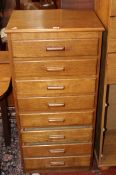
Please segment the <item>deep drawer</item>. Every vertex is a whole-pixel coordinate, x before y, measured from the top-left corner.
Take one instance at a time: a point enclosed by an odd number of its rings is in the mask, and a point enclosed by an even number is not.
[[[90,127],[86,128],[82,127],[83,128],[68,128],[52,129],[43,129],[33,128],[27,129],[27,128],[21,131],[21,136],[23,144],[24,143],[38,143],[55,142],[79,142],[81,141],[86,142],[92,141],[92,133],[93,129]]]
[[[116,83],[116,54],[108,54],[107,61],[107,82],[110,84]]]
[[[59,112],[51,113],[31,113],[23,114],[19,114],[20,120],[21,128],[28,127],[45,127],[58,126],[62,126],[85,125],[92,125],[94,116],[94,112],[92,111],[82,111],[80,112],[63,112],[57,113]]]
[[[56,97],[34,97],[22,98],[18,98],[18,102],[19,112],[32,112],[41,111],[45,112],[60,111],[68,111],[82,109],[93,109],[95,104],[95,96],[93,95],[84,95],[80,96],[76,96]]]
[[[21,77],[41,77],[41,76],[45,77],[50,76],[50,77],[59,76],[75,76],[82,77],[87,76],[96,75],[97,71],[97,57],[79,57],[79,60],[74,60],[72,59],[77,59],[75,58],[77,57],[61,57],[57,58],[57,61],[53,56],[52,60],[40,61],[34,60],[34,59],[30,61],[16,61],[14,62],[15,68],[15,72],[16,78]],[[68,59],[70,60],[65,60]],[[78,56],[77,58],[78,59]]]
[[[24,157],[26,158],[37,157],[46,157],[61,156],[65,156],[78,155],[91,154],[92,146],[92,144],[90,143],[75,143],[77,144],[71,143],[73,144],[58,144],[46,145],[24,146],[22,148]]]
[[[89,79],[90,78],[82,79],[41,79],[43,78],[36,80],[17,80],[16,82],[17,92],[18,96],[26,96],[24,97],[33,96],[54,96],[65,95],[69,95],[88,94],[93,93],[95,92],[96,84],[96,79],[93,78]]]
[[[49,169],[60,168],[60,169],[63,168],[80,167],[86,167],[90,166],[90,162],[91,158],[88,154],[88,156],[72,156],[68,157],[70,156],[60,157],[54,157],[50,158],[52,157],[42,158],[32,158],[28,159],[28,158],[26,159],[25,157],[24,162],[25,168],[28,170],[46,169],[47,169],[51,168]]]
[[[69,39],[65,40],[61,39],[62,40],[39,40],[41,41],[35,40],[12,41],[13,53],[13,57],[42,57],[61,56],[68,56],[85,55],[98,55],[99,46],[98,41],[98,39]]]

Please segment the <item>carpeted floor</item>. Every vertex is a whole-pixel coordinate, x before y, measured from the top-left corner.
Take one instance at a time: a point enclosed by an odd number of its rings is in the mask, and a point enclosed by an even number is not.
[[[0,162],[1,166],[0,173],[1,171],[0,175],[25,175],[22,170],[20,158],[19,144],[18,140],[18,136],[16,126],[16,122],[13,118],[11,121],[11,131],[12,135],[11,142],[11,146],[5,148],[4,141],[3,137],[0,143]],[[102,172],[96,168],[93,169],[95,170],[91,170],[90,172],[84,172],[66,173],[46,173],[41,175],[116,175],[116,168],[112,168],[106,171],[102,171]],[[32,175],[36,175],[38,174],[34,174]]]

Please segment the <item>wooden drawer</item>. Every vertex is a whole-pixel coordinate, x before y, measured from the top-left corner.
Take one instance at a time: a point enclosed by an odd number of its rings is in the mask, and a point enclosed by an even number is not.
[[[111,4],[110,5],[110,16],[116,16],[116,0],[110,0]]]
[[[66,39],[63,39],[59,40],[39,40],[41,41],[35,40],[12,41],[13,53],[13,57],[42,57],[61,56],[68,56],[85,55],[98,55],[98,47],[99,49],[98,39],[70,39],[64,40]]]
[[[61,97],[34,97],[22,98],[18,98],[18,103],[19,111],[22,112],[30,112],[41,111],[45,112],[60,111],[68,111],[82,109],[93,109],[95,104],[95,96],[93,95],[83,95],[81,96],[71,96]]]
[[[92,144],[90,143],[73,143],[69,144],[58,144],[46,145],[24,146],[22,148],[24,157],[26,158],[33,157],[46,157],[61,156],[65,156],[78,155],[91,154],[92,146]]]
[[[109,26],[108,37],[109,41],[111,39],[116,39],[116,29],[115,31],[116,27],[116,17],[110,17]]]
[[[108,53],[115,53],[116,51],[116,39],[109,39],[108,44]]]
[[[50,76],[50,77],[59,76],[75,76],[82,77],[87,76],[96,75],[97,71],[97,57],[79,57],[79,60],[75,60],[73,59],[78,59],[78,57],[76,58],[77,57],[70,58],[72,57],[61,57],[57,58],[57,61],[53,56],[52,60],[40,61],[34,60],[34,58],[30,61],[16,61],[14,62],[15,68],[15,72],[16,78],[21,77],[41,77],[41,76],[45,77]]]
[[[21,128],[28,127],[45,127],[58,126],[62,126],[85,125],[92,125],[93,121],[94,113],[94,111],[84,111],[82,112],[63,112],[57,113],[59,112],[51,113],[33,113],[23,114],[19,114],[20,120]]]
[[[112,53],[116,52],[116,29],[115,31],[116,27],[116,17],[111,17],[110,20],[109,28],[108,39],[108,53]]]
[[[87,156],[71,156],[57,157],[53,157],[37,158],[25,158],[24,161],[25,168],[28,170],[46,169],[62,168],[80,167],[86,167],[90,166],[90,162],[91,158],[88,154]]]
[[[84,127],[80,128],[70,128],[66,127],[68,128],[52,129],[41,129],[35,128],[30,129],[26,128],[25,129],[21,131],[21,136],[23,144],[24,143],[36,143],[38,144],[48,142],[82,142],[80,141],[87,142],[92,141],[92,133],[93,129],[91,127],[85,128]]]
[[[30,96],[54,96],[65,95],[69,95],[88,94],[93,93],[95,92],[96,84],[96,79],[92,78],[92,79],[72,79],[41,79],[43,78],[36,80],[17,80],[16,82],[17,92],[18,96],[23,96],[27,97]]]
[[[108,54],[107,59],[107,80],[108,84],[111,84],[116,83],[116,54]]]

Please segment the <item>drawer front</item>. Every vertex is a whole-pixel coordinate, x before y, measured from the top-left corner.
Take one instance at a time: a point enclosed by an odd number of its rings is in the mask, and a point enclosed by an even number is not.
[[[86,57],[79,57],[79,60],[70,60],[73,58],[69,58],[69,60],[64,60],[64,57],[59,57],[60,60],[54,60],[54,56],[51,61],[38,61],[34,60],[32,61],[16,61],[14,62],[15,68],[15,72],[16,78],[21,77],[39,77],[44,76],[44,77],[48,76],[52,77],[57,76],[75,76],[82,77],[87,76],[96,75],[97,71],[97,57],[89,57],[86,59],[82,59]],[[66,57],[65,57],[66,59],[68,58]],[[92,59],[87,59],[90,58]]]
[[[97,79],[55,79],[47,80],[41,79],[39,80],[17,80],[16,82],[17,92],[18,96],[38,96],[52,96],[67,95],[86,94],[93,93],[95,92],[96,80]],[[32,90],[33,88],[33,92]]]
[[[115,53],[116,51],[116,39],[109,39],[108,44],[108,53]]]
[[[40,142],[38,143],[53,142],[74,142],[85,141],[83,142],[88,141],[86,142],[92,141],[92,128],[85,128],[81,127],[83,128],[69,128],[65,129],[67,128],[59,129],[60,130],[56,129],[51,130],[53,129],[42,130],[44,129],[38,130],[38,128],[36,128],[32,130],[30,130],[26,128],[23,132],[23,129],[21,133],[22,142],[25,143],[36,143]]]
[[[22,148],[24,157],[26,158],[37,157],[45,157],[62,156],[81,155],[91,154],[92,144],[90,143],[80,143],[76,144],[72,143],[73,144],[60,144],[44,145],[28,146],[23,146]]]
[[[62,168],[80,167],[86,167],[90,166],[90,162],[91,158],[88,154],[88,156],[73,156],[67,157],[69,156],[59,157],[54,157],[50,158],[52,157],[38,158],[25,158],[24,161],[25,168],[28,170],[46,169]]]
[[[95,99],[94,95],[83,95],[81,96],[75,96],[57,97],[36,97],[22,98],[18,98],[18,103],[19,111],[22,112],[31,112],[40,111],[44,112],[61,111],[68,111],[82,109],[93,109],[95,104]]]
[[[107,82],[110,84],[116,83],[116,54],[108,54],[107,61]]]
[[[60,126],[83,125],[92,125],[93,121],[94,112],[93,111],[89,111],[87,112],[70,112],[50,113],[37,113],[19,114],[20,120],[21,128],[30,127],[45,127]]]
[[[65,40],[61,39],[63,40],[46,40],[36,41],[38,40],[32,41],[27,40],[21,41],[16,41],[12,42],[13,52],[13,56],[16,57],[42,57],[47,56],[45,57],[56,56],[68,56],[85,55],[98,55],[99,46],[98,45],[98,39],[73,39]]]
[[[111,2],[111,6],[110,9],[111,7],[110,12],[110,16],[116,16],[116,0],[110,0]]]
[[[115,31],[116,27],[116,17],[110,17],[109,26],[108,37],[109,41],[111,39],[116,39],[116,29]]]

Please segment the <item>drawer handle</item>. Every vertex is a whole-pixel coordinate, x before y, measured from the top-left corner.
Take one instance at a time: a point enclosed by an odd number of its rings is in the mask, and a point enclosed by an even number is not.
[[[51,135],[50,134],[49,139],[64,139],[66,137],[63,135]]]
[[[65,153],[65,149],[52,149],[48,151],[51,153]]]
[[[51,122],[64,122],[66,120],[63,118],[49,118],[48,121]]]
[[[47,89],[50,90],[64,90],[65,87],[63,86],[48,86]]]
[[[65,164],[65,162],[64,161],[61,161],[57,162],[50,162],[50,165],[53,166],[64,166]]]
[[[46,51],[65,51],[65,47],[64,46],[60,47],[61,46],[57,47],[48,47],[47,46]]]
[[[66,69],[63,67],[46,67],[46,71],[51,72],[60,71],[64,71]]]
[[[64,107],[66,105],[63,103],[48,103],[48,107]]]

